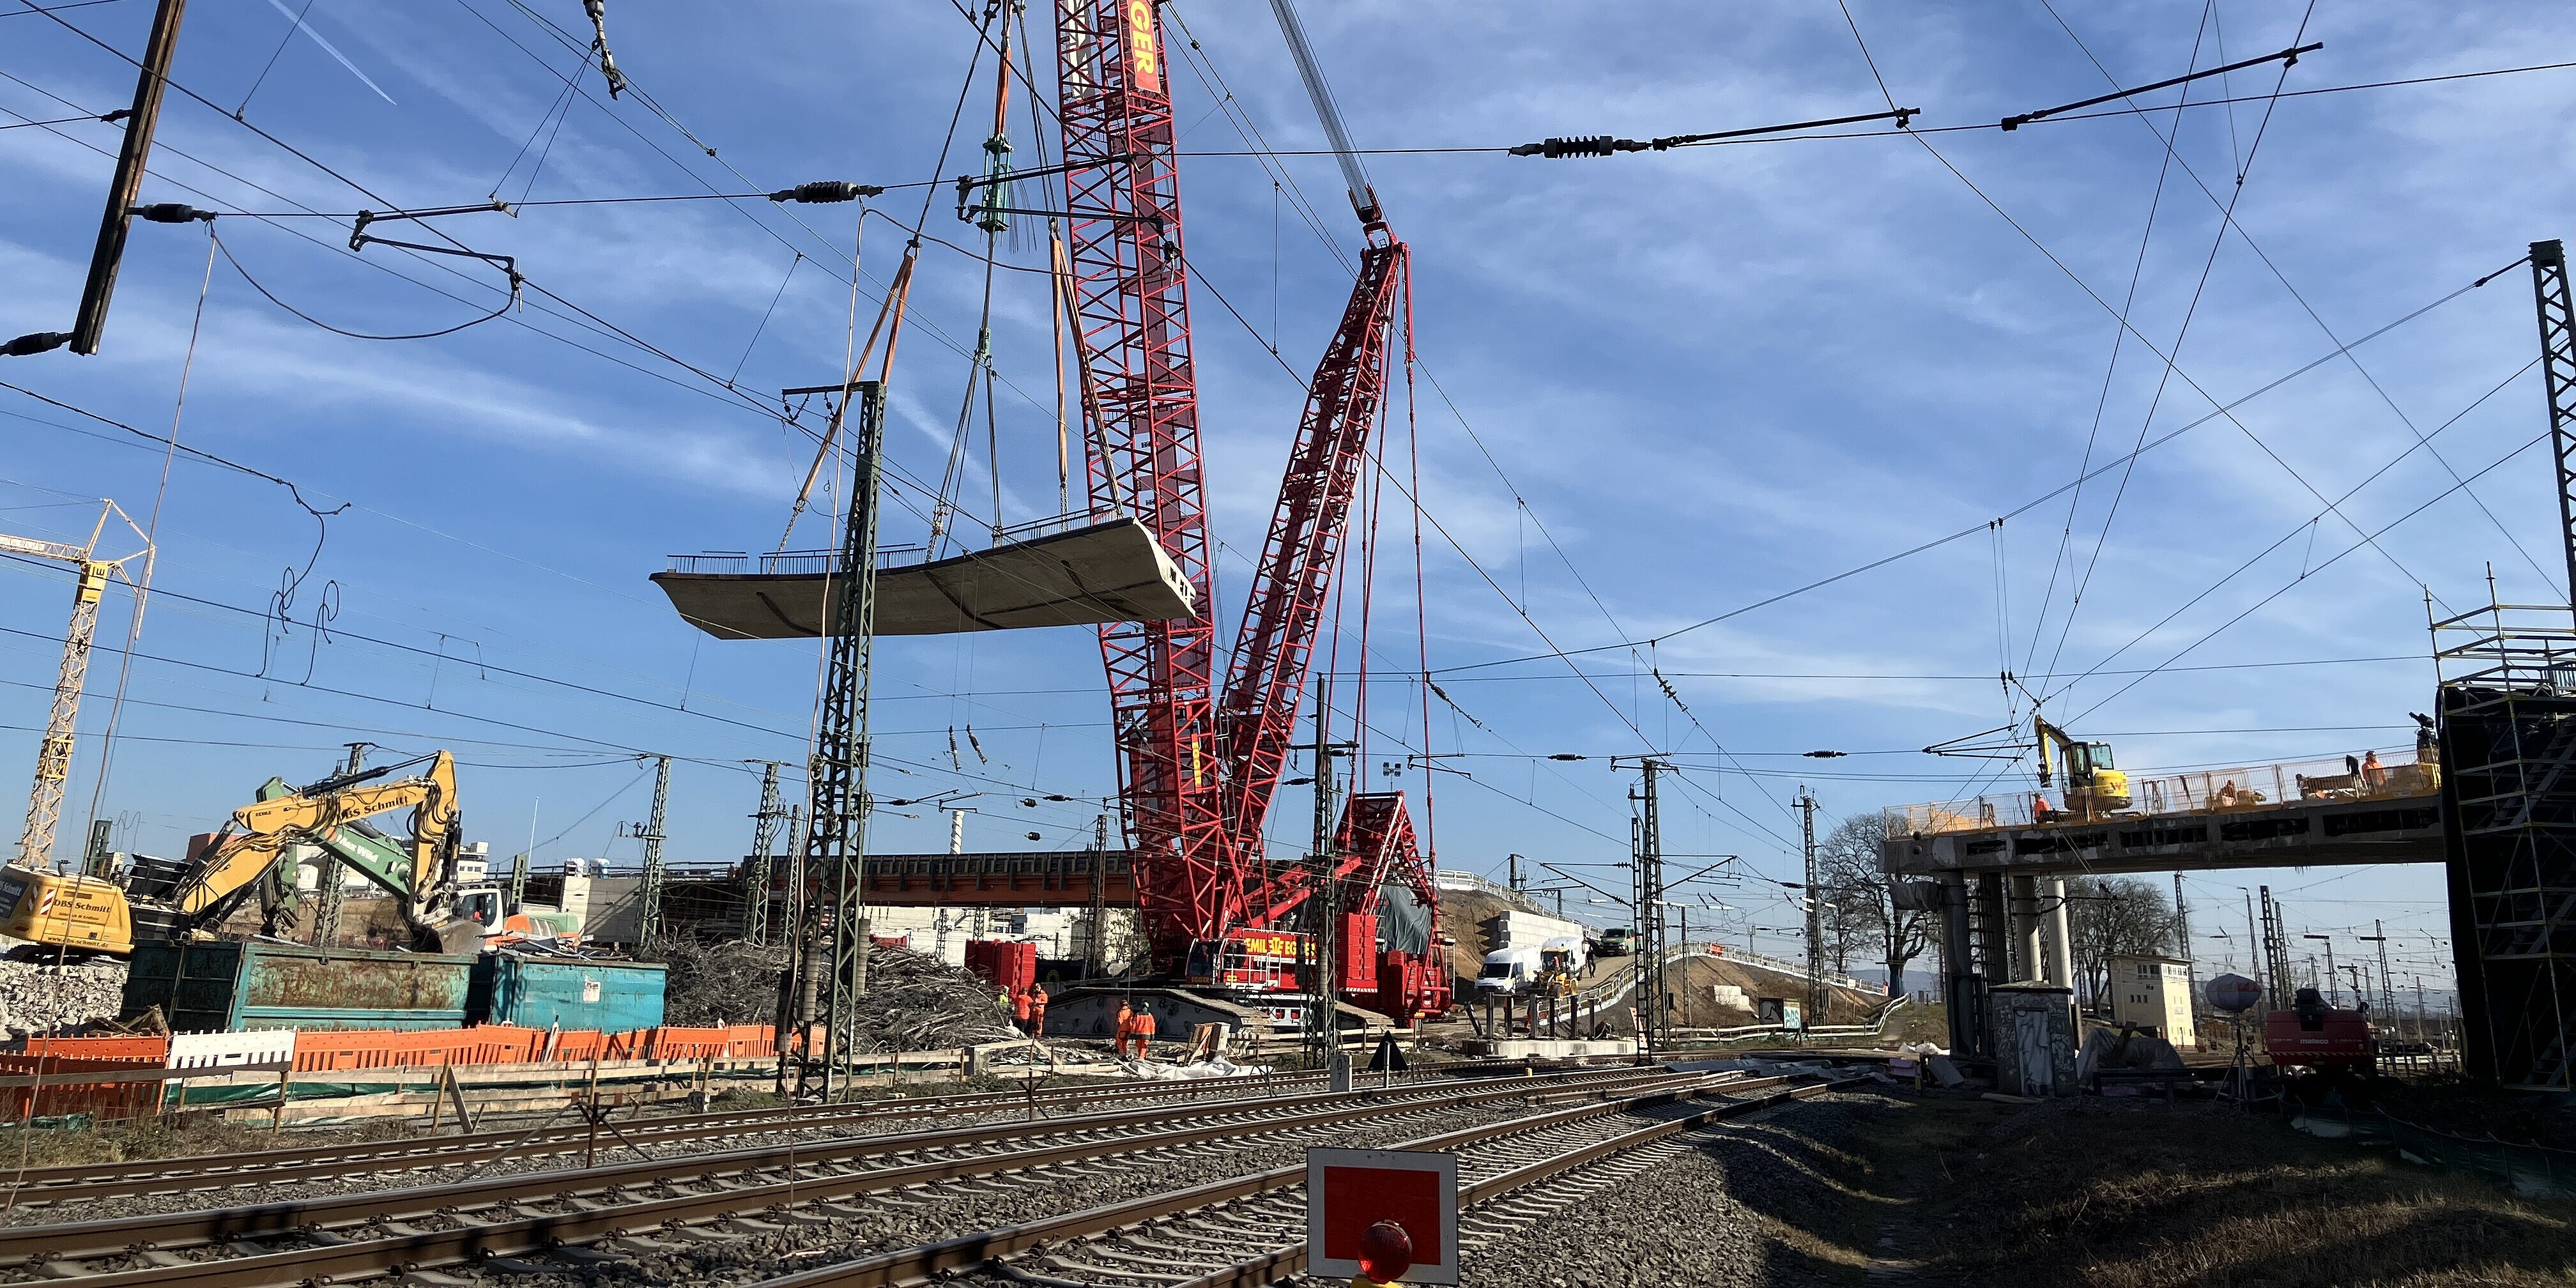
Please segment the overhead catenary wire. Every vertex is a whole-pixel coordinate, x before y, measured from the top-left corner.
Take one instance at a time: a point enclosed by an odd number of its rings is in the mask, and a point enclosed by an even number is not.
[[[2135,119],[2157,139],[2166,158],[2181,169],[2219,213],[2222,229],[2233,232],[2330,341],[2340,341],[2336,331],[2285,274],[2271,255],[2234,216],[2234,195],[2241,190],[2243,175],[2253,156],[2250,148],[2235,163],[2236,180],[2227,199],[2220,198],[2187,159],[2178,154],[2178,125],[2172,133],[2158,129],[2150,116],[2142,113]],[[2357,356],[2347,350],[2345,360],[2408,430],[2422,440],[2424,434]],[[2471,489],[2469,494],[2489,523],[2545,582],[2554,581],[2553,575],[2541,567],[2521,541]],[[2116,79],[2054,6],[2043,1],[2043,6],[2104,79],[2116,83]],[[2429,454],[2455,481],[2461,476],[2437,450]],[[2266,127],[2280,94],[2261,99],[2266,105],[2263,122]],[[2263,130],[2258,126],[2254,146],[2259,146]]]
[[[1563,657],[1629,649],[1670,640],[1785,601],[1987,531],[1991,518],[1706,618],[1652,636],[1563,650]],[[2155,437],[2133,453],[2108,461],[2084,477],[2097,478],[2121,466],[2130,456],[2153,451],[2342,356],[2345,351],[2365,345],[2489,283],[2497,274],[2493,272],[2473,280],[2226,403],[2212,403],[2217,409]],[[1437,668],[1443,674],[1554,658],[1561,654],[1550,652]],[[2071,481],[2032,498],[1999,516],[2007,521],[2061,496],[2077,484]]]
[[[2236,180],[2221,211],[2219,224],[2170,346],[2171,358],[2160,368],[2156,385],[2141,423],[2138,439],[2142,442],[2151,429],[2153,421],[2177,368],[2176,364],[2199,309],[2234,217],[2236,207],[2246,189],[2245,180],[2267,137],[2277,103],[2276,99],[2267,104],[2236,174]],[[2103,518],[2101,535],[2096,539],[2084,572],[2074,586],[2058,642],[2044,675],[2053,675],[2072,630],[2073,623],[2108,543],[2110,531],[2133,478],[2138,457],[2133,453],[2124,465],[2112,498]],[[2290,69],[2296,64],[2298,51],[2294,48],[2276,57],[2281,64],[2275,92],[2284,86]],[[2164,154],[2160,160],[2159,193],[2166,168],[2173,158],[2175,150],[2168,139]],[[2141,91],[2116,90],[2112,95],[2069,106],[2081,107]],[[2239,67],[2260,65],[2273,59],[2254,59],[2222,70],[2235,70]],[[2126,308],[2120,314],[2122,334],[2130,329]],[[2169,83],[2181,84],[2213,73],[2203,73],[2181,78]],[[2279,462],[2297,478],[2299,473],[2284,461]],[[2351,519],[2336,509],[2336,516],[2349,524]],[[2255,437],[2241,422],[2236,422],[2249,438]],[[2196,61],[2198,49],[2198,35],[2196,31],[2193,56]],[[2299,33],[2304,34],[2307,16],[2303,15]],[[2307,13],[2312,14],[2314,5],[2312,0]],[[2142,241],[2141,258],[2143,263],[2144,246]],[[2106,374],[2105,389],[2109,382]]]

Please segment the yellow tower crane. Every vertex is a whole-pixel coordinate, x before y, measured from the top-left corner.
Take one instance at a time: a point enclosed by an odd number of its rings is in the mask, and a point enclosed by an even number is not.
[[[75,722],[104,591],[111,577],[126,579],[127,565],[150,554],[149,542],[136,552],[114,560],[95,557],[110,517],[134,524],[113,501],[106,501],[87,543],[82,546],[0,533],[0,553],[69,563],[77,572],[75,595],[49,716],[35,763],[33,787],[15,865],[30,869],[51,870],[53,846],[73,757]]]

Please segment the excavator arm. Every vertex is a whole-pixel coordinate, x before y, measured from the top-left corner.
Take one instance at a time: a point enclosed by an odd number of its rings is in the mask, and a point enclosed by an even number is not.
[[[297,842],[318,845],[403,901],[406,918],[419,928],[435,927],[450,897],[449,862],[460,836],[453,757],[441,750],[423,775],[380,782],[382,771],[327,780],[298,791],[275,777],[261,787],[254,802],[236,810],[226,830],[171,891],[170,902],[189,926],[222,915]],[[410,806],[412,842],[403,846],[364,824],[365,818]]]
[[[2034,735],[2037,746],[2037,775],[2040,786],[2047,787],[2053,783],[2052,749],[2068,747],[2072,741],[2068,734],[2034,713],[2033,720]]]

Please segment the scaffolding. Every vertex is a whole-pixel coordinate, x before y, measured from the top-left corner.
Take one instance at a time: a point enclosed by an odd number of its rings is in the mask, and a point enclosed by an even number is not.
[[[2576,632],[2565,606],[2494,605],[2432,624],[2437,665],[2448,873],[2468,1072],[2513,1089],[2570,1091],[2572,1050],[2576,1050]]]

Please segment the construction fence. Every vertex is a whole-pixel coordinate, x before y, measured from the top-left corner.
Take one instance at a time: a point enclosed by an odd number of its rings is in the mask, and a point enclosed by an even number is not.
[[[197,1099],[185,1091],[189,1080],[274,1071],[283,1085],[297,1074],[466,1068],[509,1065],[593,1066],[605,1062],[687,1063],[775,1058],[775,1032],[767,1026],[741,1025],[702,1028],[666,1026],[623,1032],[549,1030],[495,1025],[446,1030],[266,1030],[153,1036],[29,1037],[22,1051],[0,1052],[0,1121],[14,1124],[79,1115],[97,1119],[149,1116]]]

